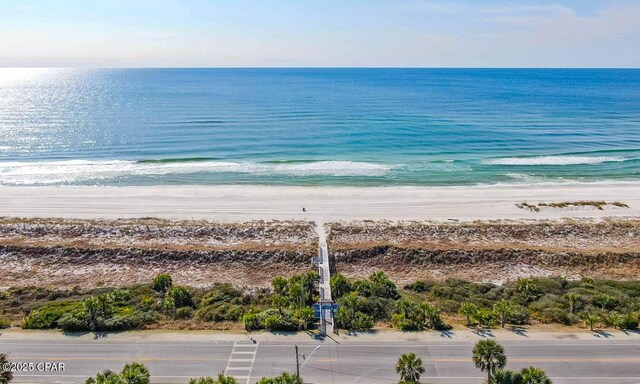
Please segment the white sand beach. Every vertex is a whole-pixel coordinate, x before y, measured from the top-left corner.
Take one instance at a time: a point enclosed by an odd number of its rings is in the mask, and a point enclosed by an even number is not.
[[[218,221],[233,221],[302,219],[320,221],[357,220],[431,220],[436,221],[509,220],[528,220],[573,218],[640,217],[640,184],[584,184],[584,185],[455,187],[300,187],[278,186],[160,186],[138,187],[0,187],[0,216],[83,218],[112,218],[154,217],[172,219],[204,219]],[[602,210],[590,207],[543,208],[540,212],[519,208],[515,205],[524,202],[531,203],[570,202],[583,200],[617,201],[627,204],[628,208],[607,206]]]

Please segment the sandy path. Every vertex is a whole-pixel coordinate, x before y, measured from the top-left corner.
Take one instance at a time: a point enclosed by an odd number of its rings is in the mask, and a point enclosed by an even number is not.
[[[324,221],[365,219],[414,220],[439,220],[457,219],[462,221],[500,219],[550,219],[568,217],[640,217],[640,184],[593,185],[517,187],[374,187],[366,188],[344,187],[232,186],[169,186],[147,187],[0,187],[0,216],[90,218],[157,217],[176,219],[205,219],[223,221],[242,221],[258,219],[300,219]],[[610,208],[599,210],[589,207],[557,209],[546,209],[539,213],[517,208],[515,204],[523,202],[552,202],[594,200],[619,201],[629,204],[629,208]],[[304,206],[308,212],[302,212]]]

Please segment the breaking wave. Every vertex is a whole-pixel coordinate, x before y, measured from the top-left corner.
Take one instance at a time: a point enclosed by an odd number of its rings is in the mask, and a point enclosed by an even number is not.
[[[483,164],[494,165],[522,165],[526,166],[545,165],[593,165],[608,162],[621,162],[627,160],[626,158],[617,156],[539,156],[537,157],[513,157],[494,159],[483,161]]]
[[[382,176],[391,170],[393,166],[374,163],[343,161],[288,162],[278,163],[238,162],[204,160],[200,159],[194,160],[185,159],[184,161],[173,160],[169,161],[136,161],[114,160],[99,161],[77,160],[42,162],[0,162],[0,184],[11,185],[19,185],[77,183],[105,180],[123,177],[135,177],[171,175],[183,175],[201,173],[232,173],[266,175],[301,176]]]

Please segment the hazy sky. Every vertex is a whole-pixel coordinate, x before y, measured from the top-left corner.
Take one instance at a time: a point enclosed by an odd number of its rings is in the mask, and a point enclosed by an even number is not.
[[[563,67],[640,67],[640,0],[560,0],[556,1],[428,0],[224,0],[0,0],[0,66],[144,67],[203,66],[372,66]]]

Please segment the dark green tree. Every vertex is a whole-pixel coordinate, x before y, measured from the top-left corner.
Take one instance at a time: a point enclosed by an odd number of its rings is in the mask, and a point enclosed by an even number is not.
[[[498,318],[501,326],[503,329],[506,324],[508,317],[512,314],[513,310],[513,306],[508,302],[503,299],[493,304],[493,311]]]
[[[168,274],[158,274],[154,279],[152,284],[152,288],[156,291],[160,293],[165,293],[171,288],[173,284],[171,276]]]
[[[177,308],[193,306],[193,302],[191,293],[186,287],[180,286],[175,286],[170,288],[166,293],[166,298],[172,300],[174,304],[175,308]]]
[[[493,374],[496,370],[505,368],[507,359],[503,347],[494,340],[486,339],[477,342],[473,350],[473,361],[476,367],[482,371],[487,373],[487,381],[491,384]]]
[[[150,375],[149,371],[145,365],[137,362],[133,362],[125,365],[121,373],[122,376],[127,384],[150,384]]]
[[[541,369],[533,367],[528,367],[521,370],[522,380],[522,384],[552,384],[552,382],[547,376],[545,372]]]
[[[10,382],[13,378],[13,374],[12,371],[3,369],[4,366],[9,363],[8,359],[6,354],[2,353],[0,353],[0,384],[6,384]]]
[[[86,380],[84,384],[127,384],[125,380],[121,375],[110,370],[105,370],[105,371],[98,373],[95,377],[91,377]]]
[[[516,283],[517,290],[522,294],[526,302],[530,302],[535,300],[538,296],[539,292],[537,286],[533,280],[528,278],[519,278]]]
[[[233,377],[224,375],[225,374],[219,374],[216,379],[209,377],[194,378],[189,380],[188,384],[238,384],[237,380]]]
[[[478,311],[478,307],[474,304],[466,302],[462,302],[459,309],[459,314],[465,316],[466,324],[467,328],[471,326],[471,319],[475,316]]]
[[[304,384],[303,381],[294,374],[287,372],[283,372],[280,376],[269,378],[264,377],[257,382],[257,384]]]
[[[487,384],[523,384],[522,377],[521,373],[503,369],[499,369],[494,372],[492,379],[493,380]]]
[[[400,297],[397,291],[396,285],[389,279],[385,273],[381,271],[378,271],[371,274],[369,278],[373,289],[373,295],[384,298],[393,299],[397,299]]]
[[[333,299],[336,300],[348,293],[352,290],[351,284],[347,278],[343,274],[337,273],[339,274],[334,274],[331,278],[330,283]]]
[[[403,354],[400,356],[396,365],[396,371],[400,376],[400,382],[416,384],[419,384],[420,376],[425,372],[425,368],[423,366],[422,360],[413,353],[409,353],[407,354]]]

